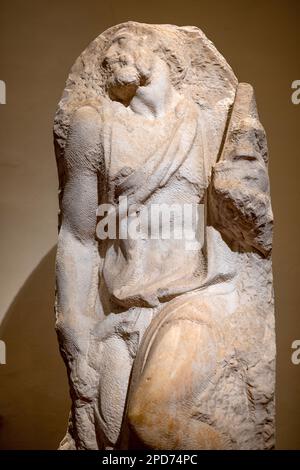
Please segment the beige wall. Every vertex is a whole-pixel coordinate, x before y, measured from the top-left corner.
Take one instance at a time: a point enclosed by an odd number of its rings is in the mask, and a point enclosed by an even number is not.
[[[299,262],[299,126],[300,106],[291,105],[291,81],[299,78],[299,0],[186,0],[179,2],[164,0],[139,1],[67,0],[0,0],[0,78],[7,84],[7,105],[0,105],[1,276],[0,289],[0,338],[7,343],[7,365],[0,365],[0,448],[5,449],[56,448],[65,428],[68,411],[67,379],[58,351],[53,326],[54,261],[56,236],[57,184],[51,129],[54,112],[70,67],[78,55],[92,39],[109,26],[128,20],[156,23],[192,24],[202,28],[232,66],[240,81],[249,81],[255,87],[261,118],[267,130],[271,157],[270,164],[273,204],[276,220],[274,255],[278,354],[277,395],[277,441],[280,448],[300,448],[300,366],[291,365],[291,342],[300,337],[299,292],[298,281],[300,273]]]

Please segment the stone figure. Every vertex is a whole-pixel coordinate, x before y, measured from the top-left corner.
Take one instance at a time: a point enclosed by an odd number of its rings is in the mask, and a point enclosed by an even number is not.
[[[54,133],[60,185],[60,223],[57,256],[56,326],[61,352],[67,366],[72,404],[67,432],[59,449],[269,449],[274,447],[274,372],[275,350],[271,256],[273,216],[270,201],[266,136],[258,117],[252,86],[238,82],[227,62],[198,28],[128,22],[108,29],[89,45],[72,68],[55,118]],[[152,219],[141,219],[154,208],[163,207],[175,232],[166,237],[161,234],[161,218],[156,226]],[[175,213],[178,208],[193,208],[182,222]],[[138,232],[123,230],[129,219]],[[186,221],[188,228],[181,237],[175,235]],[[108,228],[106,236],[98,229],[104,220]]]

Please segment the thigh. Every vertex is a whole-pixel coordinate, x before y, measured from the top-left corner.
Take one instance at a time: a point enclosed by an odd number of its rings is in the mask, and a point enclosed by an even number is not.
[[[195,296],[190,296],[169,303],[152,322],[145,335],[135,361],[130,388],[130,397],[136,388],[147,387],[147,392],[156,393],[161,399],[169,397],[174,401],[185,399],[189,401],[191,396],[195,396],[203,390],[216,372],[217,365],[222,355],[222,336],[216,324],[212,319],[209,304]]]
[[[142,447],[164,449],[203,449],[228,448],[227,440],[212,424],[209,416],[202,411],[201,398],[209,389],[217,374],[222,354],[222,345],[221,336],[216,325],[213,321],[209,305],[200,299],[193,296],[187,298],[172,302],[158,314],[147,331],[135,362],[130,389],[126,416],[130,432],[130,443],[135,446],[137,441]]]

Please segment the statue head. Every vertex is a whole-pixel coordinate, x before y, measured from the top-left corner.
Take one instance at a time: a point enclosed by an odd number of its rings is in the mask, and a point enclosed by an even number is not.
[[[126,105],[128,104],[136,92],[137,88],[143,86],[147,86],[153,78],[154,73],[159,68],[159,75],[168,75],[168,67],[159,57],[155,52],[155,42],[150,40],[149,36],[138,34],[134,34],[125,28],[121,28],[113,37],[104,57],[102,64],[107,73],[107,78],[106,87],[111,99],[119,101]]]

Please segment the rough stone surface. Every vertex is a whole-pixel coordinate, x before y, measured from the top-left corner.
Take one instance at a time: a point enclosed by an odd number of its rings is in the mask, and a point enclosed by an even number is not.
[[[89,45],[72,68],[55,118],[54,133],[60,184],[60,225],[57,256],[56,326],[62,355],[67,366],[72,404],[67,432],[59,449],[115,449],[142,448],[165,449],[271,449],[274,445],[274,373],[275,349],[271,255],[273,218],[270,201],[266,136],[258,117],[253,90],[250,85],[239,83],[226,61],[198,28],[128,22],[110,28]],[[204,234],[198,250],[187,250],[186,240],[170,238],[114,239],[98,240],[96,208],[105,202],[118,210],[120,225],[126,218],[120,207],[120,196],[127,197],[130,206],[148,208],[156,204],[205,205],[204,216],[194,228],[196,239],[200,231]]]

